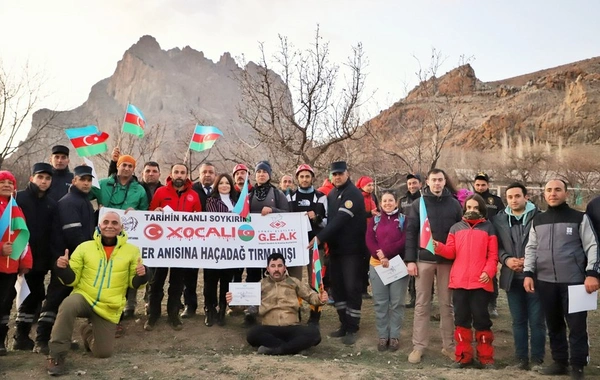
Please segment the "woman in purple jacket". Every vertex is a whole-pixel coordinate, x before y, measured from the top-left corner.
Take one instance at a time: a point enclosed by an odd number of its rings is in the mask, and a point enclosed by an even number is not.
[[[398,212],[396,197],[391,192],[385,192],[381,198],[380,206],[382,211],[380,215],[370,219],[367,230],[366,239],[367,246],[371,255],[369,276],[371,281],[376,319],[376,326],[379,338],[378,345],[378,350],[383,351],[387,350],[394,351],[398,350],[399,344],[400,331],[404,315],[405,301],[409,277],[407,276],[388,284],[384,285],[375,268],[380,265],[387,268],[391,259],[398,256],[404,260],[405,234],[404,223],[405,219],[404,215]]]
[[[226,296],[229,283],[233,280],[234,269],[204,269],[204,288],[205,306],[207,317],[204,322],[208,326],[212,326],[214,319],[220,327],[225,324],[225,315],[227,307]],[[231,212],[238,198],[238,194],[234,187],[234,183],[232,177],[227,174],[220,174],[216,179],[213,186],[214,189],[208,198],[206,204],[206,212]],[[218,312],[216,311],[217,303],[217,285],[219,285]]]

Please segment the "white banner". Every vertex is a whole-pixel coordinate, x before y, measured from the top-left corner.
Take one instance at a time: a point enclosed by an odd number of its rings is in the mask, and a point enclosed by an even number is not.
[[[128,235],[128,242],[139,247],[145,265],[152,267],[206,268],[220,269],[231,268],[266,267],[267,257],[272,253],[281,253],[285,258],[287,266],[300,266],[309,264],[308,235],[308,219],[305,213],[276,213],[263,216],[259,214],[250,214],[250,222],[233,213],[134,211],[126,211],[103,207],[100,212],[101,215],[108,211],[114,211],[121,215],[124,229]]]

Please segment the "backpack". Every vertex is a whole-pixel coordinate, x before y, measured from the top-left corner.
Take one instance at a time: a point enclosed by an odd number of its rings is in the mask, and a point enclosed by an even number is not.
[[[406,218],[405,215],[399,212],[398,215],[398,228],[401,230],[399,231],[403,231]],[[381,217],[380,215],[376,215],[375,217],[374,215],[374,223],[373,230],[376,231],[379,221],[380,223]]]

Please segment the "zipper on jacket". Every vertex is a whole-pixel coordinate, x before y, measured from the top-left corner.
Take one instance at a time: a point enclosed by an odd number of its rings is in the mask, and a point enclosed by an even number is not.
[[[94,288],[97,284],[97,283],[99,276],[100,272],[102,269],[102,259],[100,259],[99,262],[98,269],[96,275],[96,277],[93,284]]]
[[[104,268],[101,281],[100,284],[97,295],[96,300],[93,302],[92,307],[96,307],[94,306],[99,302],[102,289],[106,275],[106,269],[108,266],[109,265],[105,265]]]

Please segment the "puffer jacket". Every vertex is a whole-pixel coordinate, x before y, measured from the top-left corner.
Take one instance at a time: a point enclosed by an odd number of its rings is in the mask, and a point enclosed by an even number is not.
[[[58,269],[59,278],[65,285],[73,287],[73,293],[81,294],[92,307],[94,312],[103,318],[115,324],[119,321],[126,302],[125,296],[128,288],[135,288],[146,281],[134,285],[134,277],[136,277],[136,268],[141,257],[139,248],[127,242],[127,234],[123,231],[117,238],[117,243],[108,261],[98,232],[94,233],[94,238],[79,245],[72,254],[69,261],[69,273],[65,275],[66,269]]]
[[[489,292],[493,292],[493,282],[482,283],[478,282],[482,272],[486,272],[490,278],[496,275],[498,260],[498,243],[492,223],[484,219],[473,221],[462,220],[451,227],[446,243],[438,242],[435,252],[439,255],[454,261],[450,273],[449,289],[464,289],[469,290],[481,288]]]
[[[298,311],[299,307],[298,298],[302,298],[312,305],[317,306],[323,305],[319,298],[319,294],[313,290],[306,284],[293,277],[286,274],[284,279],[280,281],[275,281],[269,275],[261,280],[261,304],[259,310],[259,314],[262,318],[262,324],[270,326],[286,326],[299,324]]]

